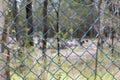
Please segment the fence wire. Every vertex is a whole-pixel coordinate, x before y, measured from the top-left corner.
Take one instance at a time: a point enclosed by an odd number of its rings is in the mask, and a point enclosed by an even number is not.
[[[120,0],[1,0],[0,3],[0,49],[0,80],[120,80]]]

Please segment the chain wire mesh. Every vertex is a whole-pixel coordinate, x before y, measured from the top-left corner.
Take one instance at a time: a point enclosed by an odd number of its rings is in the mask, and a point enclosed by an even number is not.
[[[0,51],[0,80],[120,80],[120,22],[120,0],[0,0],[0,40],[1,38],[0,46],[1,50]]]

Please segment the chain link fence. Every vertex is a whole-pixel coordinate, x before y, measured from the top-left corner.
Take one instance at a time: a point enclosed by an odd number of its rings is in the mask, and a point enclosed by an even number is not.
[[[0,49],[0,80],[120,80],[120,22],[120,0],[0,0]]]

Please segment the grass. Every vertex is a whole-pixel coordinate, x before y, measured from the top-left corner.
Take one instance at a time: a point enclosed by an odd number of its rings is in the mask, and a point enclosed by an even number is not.
[[[95,62],[95,57],[91,57],[88,55],[78,56],[74,58],[73,57],[69,58],[71,57],[73,53],[70,55],[68,54],[72,52],[70,49],[65,49],[61,50],[60,64],[58,64],[58,60],[57,51],[54,49],[50,49],[46,52],[48,56],[48,57],[46,65],[46,72],[47,70],[46,80],[94,80],[94,76]],[[120,46],[117,46],[116,49],[117,51],[114,51],[114,55],[111,55],[108,47],[106,47],[99,52],[97,73],[97,77],[96,80],[120,80],[120,73],[118,73],[120,64],[120,59],[118,51],[119,51],[120,50]],[[12,63],[11,66],[12,67],[17,69],[15,74],[11,68],[11,80],[40,80],[42,76],[41,77],[43,65],[44,64],[41,57],[42,55],[41,51],[33,51],[33,52],[28,55],[28,56],[23,62],[26,66],[26,67],[23,71],[23,73],[20,73],[18,68],[12,66],[14,65]],[[79,48],[74,49],[74,52],[82,52],[84,51],[81,47],[77,47]],[[21,65],[19,64],[21,63],[17,63],[17,66]],[[95,55],[94,53],[93,55]],[[32,57],[33,56],[35,57]]]

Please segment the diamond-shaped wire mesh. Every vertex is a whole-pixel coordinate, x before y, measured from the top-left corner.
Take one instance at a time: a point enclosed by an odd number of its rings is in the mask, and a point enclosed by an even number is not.
[[[120,80],[120,0],[0,0],[0,49],[0,80]]]

